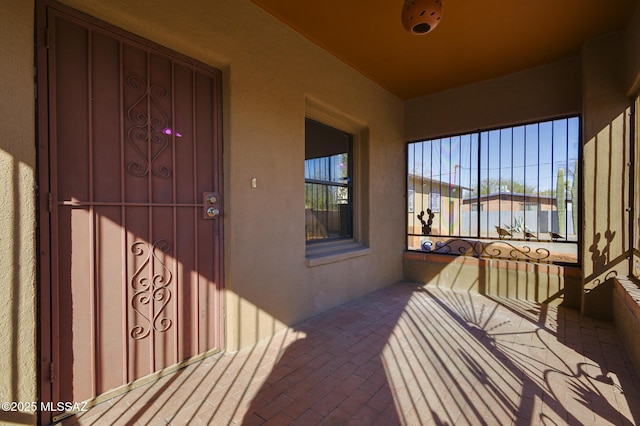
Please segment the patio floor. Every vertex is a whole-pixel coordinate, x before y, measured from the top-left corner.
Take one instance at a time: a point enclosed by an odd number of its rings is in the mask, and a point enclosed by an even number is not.
[[[630,425],[640,423],[640,381],[611,323],[594,320],[565,308],[404,283],[387,287],[314,317],[240,352],[217,354],[170,375],[101,404],[78,417],[65,419],[64,424],[98,425],[231,424],[422,425],[564,425]]]

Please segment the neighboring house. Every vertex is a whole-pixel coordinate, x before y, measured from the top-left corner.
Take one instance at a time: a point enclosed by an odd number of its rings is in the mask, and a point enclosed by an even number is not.
[[[445,227],[450,210],[465,208],[456,186],[414,183],[413,211],[406,215],[406,141],[574,114],[582,116],[581,263],[573,267],[533,268],[522,273],[554,278],[519,280],[527,283],[552,281],[563,287],[556,292],[588,315],[606,308],[592,289],[613,275],[628,275],[629,235],[629,161],[631,106],[640,89],[640,10],[627,17],[626,26],[585,40],[578,48],[548,55],[544,65],[527,68],[528,61],[512,65],[507,76],[479,75],[477,80],[418,96],[391,93],[248,0],[182,1],[0,0],[0,181],[0,295],[0,401],[78,401],[107,396],[137,380],[146,380],[220,350],[238,350],[336,305],[404,279],[437,275],[446,264],[406,258],[406,223],[425,206],[436,207]],[[305,116],[352,135],[353,147],[348,243],[313,256],[304,238],[309,214],[304,199]],[[51,421],[50,413],[0,411],[0,423],[32,424]],[[466,278],[490,287],[477,267]],[[551,209],[552,202],[539,200],[540,210]],[[505,279],[503,274],[493,273],[491,280]]]
[[[556,205],[556,198],[548,195],[534,195],[504,192],[496,192],[489,194],[481,195],[479,202],[477,197],[467,197],[462,199],[463,210],[468,211],[498,211],[502,210],[523,211],[552,211],[557,210]],[[570,205],[572,200],[567,200]]]
[[[454,184],[441,180],[409,174],[408,185],[410,197],[408,203],[408,212],[430,209],[434,212],[438,212],[441,208],[453,202],[459,205],[461,199],[461,194],[471,189],[458,184]],[[413,199],[411,197],[413,192]]]
[[[432,234],[438,236],[440,228],[448,228],[453,225],[454,218],[459,216],[461,212],[462,193],[471,189],[464,186],[450,183],[442,180],[434,179],[413,174],[409,174],[408,181],[408,217],[409,233],[422,234],[422,224],[417,216],[422,212],[425,212],[425,221],[427,221],[428,209],[433,213]],[[420,238],[413,238],[417,241]]]
[[[412,183],[421,183],[411,174],[409,178],[408,213],[408,234],[422,234],[422,224],[417,216],[428,209],[434,214],[431,235],[456,234],[463,236],[474,236],[478,230],[477,223],[481,222],[492,235],[494,230],[492,224],[507,228],[514,226],[516,221],[521,221],[529,232],[542,234],[542,239],[548,239],[548,232],[557,232],[560,228],[558,223],[557,202],[556,197],[545,195],[533,195],[504,192],[496,192],[476,197],[466,195],[472,188],[458,187],[445,183],[424,179],[423,191],[412,190]],[[571,218],[571,212],[573,208],[571,199],[566,199],[566,207],[565,224],[563,234],[571,235],[570,239],[574,241],[575,227]],[[419,247],[420,237],[411,237],[410,246]],[[462,197],[458,196],[462,192]]]
[[[530,232],[537,235],[543,234],[543,239],[548,239],[548,232],[554,232],[558,233],[561,228],[564,235],[571,235],[570,239],[574,240],[576,227],[573,223],[572,218],[573,203],[569,196],[565,203],[565,223],[560,227],[559,221],[557,201],[556,197],[547,195],[533,195],[504,192],[496,192],[491,194],[481,195],[478,202],[478,197],[469,197],[462,200],[463,206],[463,214],[476,215],[480,211],[480,222],[489,223],[508,228],[515,225],[516,220],[521,221],[523,226]]]

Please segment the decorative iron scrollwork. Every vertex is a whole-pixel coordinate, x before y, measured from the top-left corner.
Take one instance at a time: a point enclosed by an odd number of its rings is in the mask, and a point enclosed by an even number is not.
[[[144,323],[135,325],[130,329],[130,334],[133,339],[139,340],[148,336],[152,330],[156,332],[165,332],[171,327],[172,323],[171,319],[161,316],[171,297],[169,286],[172,280],[172,274],[163,261],[158,255],[158,251],[168,253],[170,249],[170,243],[165,240],[159,240],[151,244],[139,241],[132,244],[131,249],[133,255],[144,259],[131,278],[130,285],[134,292],[131,298],[131,305],[137,316]],[[145,305],[149,309],[144,309]]]
[[[169,119],[160,104],[159,99],[168,97],[169,91],[164,87],[157,83],[150,84],[139,76],[133,75],[126,78],[127,86],[140,94],[126,112],[130,126],[127,132],[127,141],[140,158],[140,162],[132,161],[127,164],[127,169],[130,174],[137,177],[147,176],[150,172],[156,177],[165,179],[171,177],[171,169],[165,166],[154,167],[154,163],[167,148],[169,144],[169,133],[165,131],[170,127]],[[154,150],[154,145],[159,147]]]
[[[455,238],[456,239],[450,239],[445,242],[436,242],[434,247],[431,251],[435,253],[462,255],[480,257],[497,258],[511,260],[542,261],[547,259],[552,255],[550,251],[544,248],[539,248],[533,249],[528,246],[517,246],[504,241],[494,241],[485,243],[481,241],[468,240]]]
[[[489,257],[502,258],[507,258],[513,260],[533,260],[538,261],[547,259],[551,254],[549,250],[541,247],[535,249],[535,250],[528,246],[516,246],[506,242],[502,241],[499,242],[481,243],[483,253]]]
[[[449,239],[448,241],[444,242],[439,241],[435,243],[435,247],[431,250],[437,253],[448,254],[465,255],[478,256],[482,251],[481,243],[482,242],[462,239]],[[481,248],[477,248],[479,244]]]

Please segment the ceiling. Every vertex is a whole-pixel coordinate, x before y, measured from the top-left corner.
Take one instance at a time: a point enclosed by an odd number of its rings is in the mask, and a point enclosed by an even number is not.
[[[404,30],[400,17],[403,0],[254,0],[252,1],[401,99],[408,99],[532,68],[578,54],[583,41],[596,36],[625,28],[639,0],[443,0],[443,14],[440,24],[427,35],[411,35]]]

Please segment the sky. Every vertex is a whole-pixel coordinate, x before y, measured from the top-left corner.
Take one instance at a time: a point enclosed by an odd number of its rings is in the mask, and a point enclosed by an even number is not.
[[[478,155],[480,155],[480,181],[491,179],[500,180],[503,191],[510,187],[506,184],[512,180],[525,184],[542,192],[556,189],[558,171],[561,167],[565,173],[565,179],[571,181],[573,172],[579,153],[579,117],[562,119],[437,139],[412,143],[408,144],[408,165],[409,173],[469,188],[476,188],[478,181]]]

